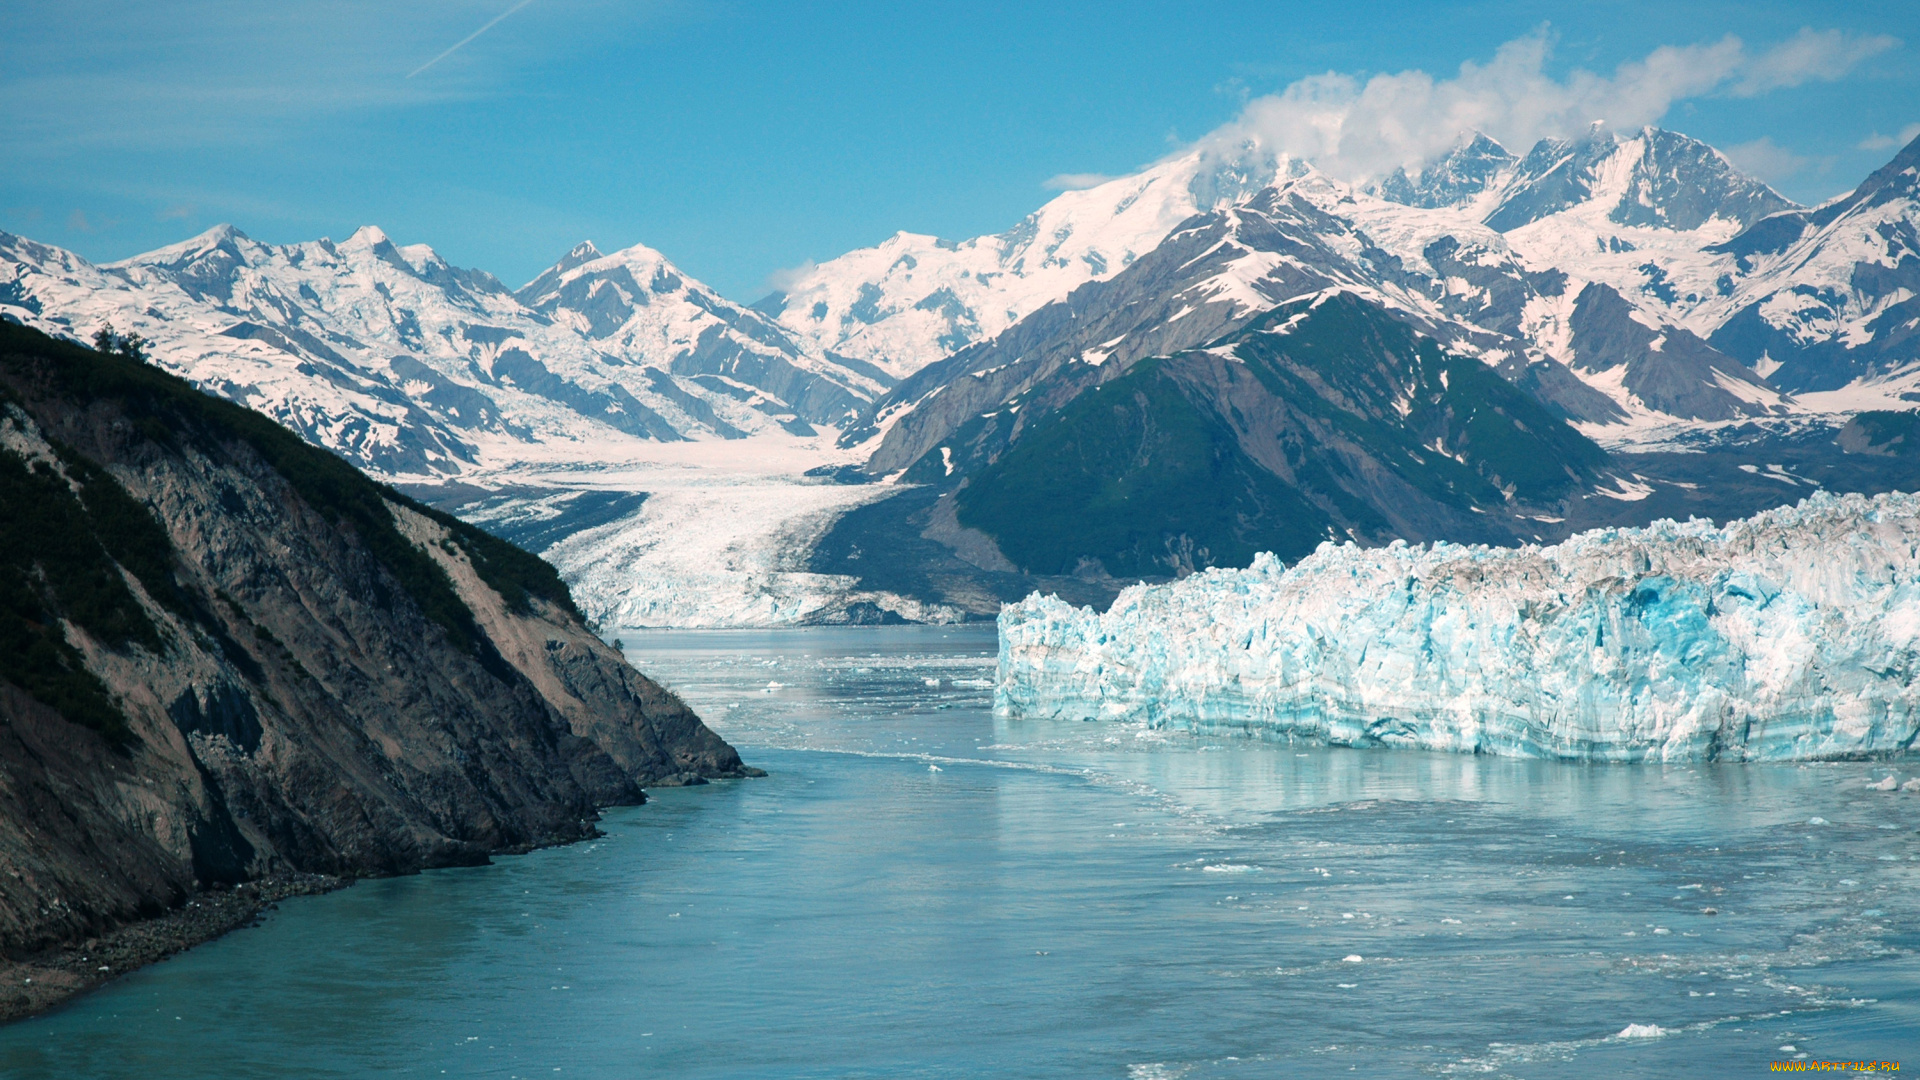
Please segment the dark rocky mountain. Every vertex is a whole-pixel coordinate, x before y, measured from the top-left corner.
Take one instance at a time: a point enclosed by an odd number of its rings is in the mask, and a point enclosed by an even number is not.
[[[535,557],[374,483],[266,418],[201,393],[180,380],[125,356],[102,355],[0,321],[0,718],[0,951],[11,961],[175,909],[204,890],[299,872],[356,877],[459,864],[592,835],[596,807],[643,800],[642,787],[750,774],[737,755],[674,696],[630,667],[585,627],[557,573]]]
[[[916,458],[900,479],[916,486],[844,515],[814,549],[809,570],[857,577],[860,587],[937,600],[984,617],[1036,590],[1101,608],[1127,583],[1175,578],[1205,566],[1242,564],[1257,549],[1296,559],[1323,541],[1555,542],[1579,530],[1699,516],[1725,521],[1794,501],[1815,490],[1872,493],[1920,486],[1920,434],[1910,413],[1866,413],[1842,429],[1788,432],[1734,420],[1697,445],[1653,451],[1603,451],[1481,361],[1450,354],[1386,311],[1350,293],[1332,292],[1284,304],[1203,347],[1145,358],[1109,377],[1083,364],[1062,365]]]
[[[1124,580],[1178,576],[1206,566],[1242,564],[1260,549],[1293,560],[1328,539],[1383,543],[1395,538],[1513,543],[1557,534],[1572,504],[1624,484],[1602,450],[1482,361],[1453,354],[1371,300],[1335,288],[1276,305],[1199,345],[1125,359],[1037,361],[957,376],[922,400],[948,413],[964,404],[968,416],[903,464],[903,481],[926,485],[921,494],[888,500],[848,515],[818,547],[815,571],[859,574],[872,586],[929,591],[970,611],[1042,586],[1084,602],[1099,602]],[[928,570],[917,576],[870,553],[909,549]],[[1059,313],[1058,320],[1100,325],[1100,311],[1084,308]],[[903,457],[917,441],[892,444]]]
[[[1595,282],[1585,286],[1577,296],[1569,322],[1571,366],[1595,375],[1619,369],[1623,387],[1639,401],[1672,417],[1711,421],[1789,414],[1789,403],[1751,369],[1725,355],[1685,328],[1652,324],[1611,286]]]
[[[1280,305],[1208,346],[1139,362],[1117,378],[1094,382],[1062,370],[1024,397],[1036,406],[984,419],[981,434],[1007,415],[1004,451],[976,438],[955,501],[958,524],[990,536],[1007,559],[1026,570],[1059,574],[1085,569],[1111,576],[1174,576],[1212,565],[1244,565],[1258,550],[1297,560],[1325,540],[1514,542],[1538,537],[1542,519],[1559,520],[1569,497],[1610,482],[1606,453],[1479,361],[1451,355],[1371,303],[1340,291]],[[957,457],[944,446],[908,471],[934,482]],[[1053,392],[1055,383],[1080,383],[1080,393]],[[1066,403],[1046,412],[1037,403],[1060,398]]]

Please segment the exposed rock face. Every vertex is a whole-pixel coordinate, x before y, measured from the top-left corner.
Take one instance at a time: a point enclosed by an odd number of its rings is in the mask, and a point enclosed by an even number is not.
[[[754,773],[677,698],[629,667],[586,629],[552,568],[517,549],[377,485],[263,417],[211,398],[152,368],[55,342],[33,331],[0,323],[0,517],[49,523],[14,536],[0,571],[0,643],[14,649],[0,676],[0,952],[15,956],[90,936],[179,904],[200,886],[293,871],[360,877],[457,864],[590,835],[596,806],[643,801],[641,786]]]

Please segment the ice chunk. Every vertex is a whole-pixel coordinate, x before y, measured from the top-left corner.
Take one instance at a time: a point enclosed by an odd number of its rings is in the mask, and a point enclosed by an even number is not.
[[[1616,1038],[1653,1038],[1663,1036],[1667,1034],[1666,1030],[1656,1025],[1646,1024],[1629,1024],[1617,1034]]]
[[[1880,781],[1866,786],[1870,789],[1878,791],[1891,792],[1896,790],[1899,785],[1895,776],[1890,774]]]
[[[1632,760],[1841,758],[1906,748],[1920,728],[1920,496],[1817,495],[1718,529],[1705,520],[1585,532],[1555,546],[1500,549],[1443,544],[1372,549],[1326,544],[1290,569],[1263,553],[1245,570],[1209,570],[1170,584],[1128,588],[1104,615],[1036,595],[1003,610],[996,708],[1002,715],[1129,721],[1196,732],[1575,759]]]

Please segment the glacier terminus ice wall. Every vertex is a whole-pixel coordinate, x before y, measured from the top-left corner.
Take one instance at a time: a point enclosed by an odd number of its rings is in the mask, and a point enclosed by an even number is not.
[[[1326,545],[1290,568],[1262,554],[1245,570],[1209,570],[1169,584],[1127,588],[1104,615],[1037,594],[1002,611],[996,709],[1003,716],[1128,721],[1204,733],[1527,756],[1622,761],[1821,759],[1910,752],[1920,721],[1920,692],[1914,684],[1920,645],[1920,497],[1896,493],[1876,497],[1820,495],[1719,528],[1702,520],[1582,533],[1558,545],[1515,548]]]

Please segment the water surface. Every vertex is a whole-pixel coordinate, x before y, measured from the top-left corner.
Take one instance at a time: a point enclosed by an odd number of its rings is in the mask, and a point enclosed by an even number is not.
[[[1865,784],[1912,765],[1600,766],[1186,738],[1109,725],[995,721],[988,710],[995,643],[990,629],[900,629],[624,634],[631,657],[681,692],[769,778],[655,792],[649,805],[609,812],[600,841],[290,901],[264,923],[120,980],[50,1016],[0,1029],[0,1075],[11,1077],[822,1077],[1725,1076],[1763,1073],[1772,1059],[1892,1059],[1920,1069],[1920,796],[1872,791]],[[1655,1037],[1619,1038],[1629,1024],[1660,1029]]]

